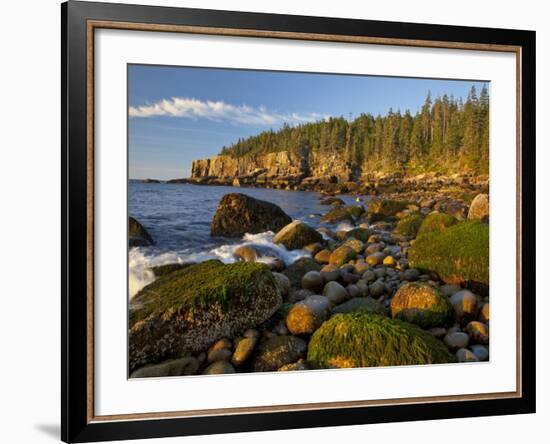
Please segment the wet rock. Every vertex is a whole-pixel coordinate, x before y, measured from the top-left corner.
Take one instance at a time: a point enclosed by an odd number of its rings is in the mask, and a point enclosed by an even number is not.
[[[232,364],[225,360],[223,361],[218,361],[211,364],[203,371],[204,376],[205,375],[229,374],[236,373]]]
[[[455,312],[455,317],[458,322],[462,322],[463,324],[476,317],[477,311],[477,299],[475,295],[468,290],[461,290],[452,295],[449,300],[453,307]]]
[[[169,360],[159,364],[142,367],[134,371],[130,376],[130,378],[161,377],[191,375],[196,374],[199,367],[199,361],[195,358],[190,356],[182,358]]]
[[[258,258],[258,254],[256,250],[253,246],[248,245],[244,245],[239,247],[235,249],[234,253],[233,253],[235,257],[243,261],[248,262],[256,262],[257,258]]]
[[[143,226],[133,217],[129,217],[128,227],[128,231],[129,247],[133,247],[146,246],[154,245],[154,240]]]
[[[379,253],[374,253],[369,255],[365,258],[365,262],[371,266],[375,266],[383,263],[384,257],[385,259],[385,254],[381,252],[377,252]]]
[[[446,335],[443,339],[448,348],[455,351],[461,348],[466,348],[469,342],[469,337],[466,333],[460,332],[453,332]]]
[[[347,263],[351,260],[356,259],[357,253],[351,248],[349,246],[343,245],[334,250],[330,256],[329,263],[335,265],[339,266]]]
[[[369,285],[369,295],[373,297],[378,297],[385,293],[386,291],[386,287],[384,283],[380,281],[376,281]]]
[[[278,232],[285,226],[292,222],[290,217],[278,206],[269,202],[259,200],[243,194],[237,193],[231,193],[226,195],[221,199],[211,224],[211,236],[241,237],[246,233],[259,233],[267,231]]]
[[[481,344],[485,345],[489,343],[489,329],[487,325],[481,322],[477,321],[471,321],[466,325],[465,330],[469,334],[470,338],[473,343]]]
[[[323,295],[327,297],[331,304],[336,305],[343,302],[349,298],[349,296],[345,288],[337,282],[331,281],[326,284],[323,291]]]
[[[473,354],[477,357],[479,361],[488,361],[489,359],[489,350],[484,345],[476,344],[470,347]]]
[[[329,264],[330,265],[326,265],[321,269],[320,273],[323,278],[325,282],[335,281],[339,279],[340,278],[340,274],[341,272],[339,267],[338,266]]]
[[[293,363],[304,357],[307,349],[307,343],[302,339],[292,336],[277,336],[265,341],[261,341],[257,348],[255,355],[253,358],[252,369],[257,372],[276,371],[285,365]]]
[[[335,306],[332,310],[333,314],[344,313],[350,313],[356,311],[364,310],[369,312],[374,313],[384,314],[386,310],[384,309],[383,305],[371,297],[355,297],[339,305]]]
[[[302,277],[301,284],[302,288],[310,290],[314,292],[320,291],[324,285],[324,281],[323,277],[320,272],[316,271],[311,271],[307,273]]]
[[[302,221],[297,220],[285,226],[274,236],[273,241],[276,244],[283,244],[288,250],[301,249],[310,244],[319,243],[323,241],[321,234]]]
[[[361,253],[364,249],[364,244],[363,242],[359,240],[354,238],[349,238],[351,239],[346,240],[344,244],[344,246],[346,246],[350,248],[356,252],[357,254]]]
[[[287,297],[290,291],[291,285],[290,281],[287,276],[283,274],[275,272],[271,272],[275,280],[275,283],[281,294],[283,298]]]
[[[289,278],[292,287],[300,287],[301,281],[303,275],[310,271],[320,271],[321,267],[317,262],[310,258],[306,257],[302,257],[296,261],[288,267],[282,273]]]
[[[328,264],[330,260],[331,251],[327,249],[324,249],[320,251],[314,256],[314,258],[318,263],[323,264]]]

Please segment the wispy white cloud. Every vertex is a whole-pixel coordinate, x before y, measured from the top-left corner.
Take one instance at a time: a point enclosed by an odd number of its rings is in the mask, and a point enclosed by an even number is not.
[[[318,113],[285,113],[270,111],[265,106],[255,107],[244,105],[235,105],[226,103],[222,101],[202,101],[194,98],[180,97],[173,97],[169,99],[163,99],[155,103],[129,108],[129,116],[133,118],[145,118],[159,116],[165,116],[196,119],[205,119],[230,122],[251,125],[276,125],[287,123],[292,125],[325,119],[329,117]]]

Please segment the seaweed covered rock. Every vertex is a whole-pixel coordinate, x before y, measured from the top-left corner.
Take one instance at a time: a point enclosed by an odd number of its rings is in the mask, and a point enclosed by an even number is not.
[[[371,297],[355,297],[333,308],[332,312],[335,314],[340,313],[350,313],[356,311],[367,311],[371,313],[385,314],[386,310],[382,304]]]
[[[211,223],[211,236],[239,237],[247,233],[258,233],[268,231],[277,232],[292,222],[291,218],[279,207],[272,203],[256,199],[246,195],[238,193],[231,193],[226,195],[221,199]]]
[[[295,362],[304,357],[307,349],[307,343],[302,339],[292,336],[275,336],[270,339],[263,341],[258,345],[256,353],[253,359],[252,366],[253,371],[260,372],[275,371],[284,366]]]
[[[153,239],[144,227],[133,217],[129,217],[128,228],[129,247],[148,246],[155,244]]]
[[[489,210],[490,212],[489,198],[488,194],[483,193],[477,195],[473,200],[470,206],[468,213],[468,219],[474,220],[489,221]]]
[[[373,223],[374,222],[384,220],[390,220],[394,219],[397,213],[404,210],[411,203],[407,201],[391,200],[374,200],[368,203],[367,213]]]
[[[435,212],[427,215],[423,220],[418,230],[417,235],[419,236],[423,234],[430,233],[435,231],[439,232],[446,228],[456,224],[459,221],[453,216],[449,215],[445,213],[439,213]]]
[[[409,251],[409,266],[423,270],[436,272],[443,281],[450,284],[459,284],[469,287],[482,294],[488,294],[489,278],[489,228],[488,224],[476,221],[466,221],[447,228],[440,232],[434,232],[418,236]]]
[[[303,249],[306,245],[318,243],[323,241],[322,235],[314,229],[302,221],[297,220],[282,228],[273,238],[273,243],[284,245],[288,250],[299,249]]]
[[[395,233],[405,236],[414,237],[416,236],[424,218],[422,215],[418,214],[410,214],[412,215],[406,216],[399,221],[395,229]]]
[[[357,311],[347,314],[337,314],[323,324],[313,335],[309,343],[307,359],[315,368],[344,368],[407,365],[434,364],[452,362],[454,358],[449,352],[443,343],[427,332],[412,324],[364,311]]]
[[[259,263],[246,263],[242,262],[225,265],[218,261],[211,260],[184,268],[163,276],[141,290],[133,299],[129,319],[129,358],[131,371],[143,365],[156,363],[169,358],[180,356],[185,352],[199,352],[205,349],[213,342],[223,337],[231,337],[270,318],[281,305],[282,299],[272,274],[266,265]]]
[[[151,269],[156,277],[160,277],[189,266],[193,265],[195,263],[172,263],[168,264],[157,266],[152,267]]]
[[[420,326],[425,329],[442,326],[447,324],[452,320],[453,312],[453,308],[445,295],[437,288],[426,283],[409,282],[398,289],[391,301],[391,313],[393,318],[397,318]]]

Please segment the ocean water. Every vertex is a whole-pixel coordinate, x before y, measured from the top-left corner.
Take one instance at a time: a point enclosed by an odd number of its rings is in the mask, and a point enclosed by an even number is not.
[[[248,244],[265,246],[274,251],[287,264],[309,254],[302,250],[287,251],[284,247],[272,243],[273,232],[246,234],[241,238],[210,237],[210,224],[219,202],[225,194],[237,192],[278,205],[294,220],[301,220],[315,227],[325,226],[319,218],[332,207],[320,204],[319,194],[314,192],[276,190],[260,188],[236,188],[224,186],[200,186],[188,184],[151,184],[138,181],[130,181],[128,189],[128,214],[139,221],[148,231],[156,242],[156,246],[132,248],[129,253],[129,297],[133,297],[139,290],[153,281],[154,277],[150,267],[171,263],[199,262],[210,259],[219,259],[226,263],[235,262],[233,252],[239,246]],[[348,204],[357,204],[354,196],[339,196]],[[344,229],[351,228],[344,223],[332,228]]]

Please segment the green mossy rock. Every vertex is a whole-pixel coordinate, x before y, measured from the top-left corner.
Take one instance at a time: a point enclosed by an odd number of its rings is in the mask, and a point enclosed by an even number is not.
[[[323,239],[321,234],[302,221],[297,220],[283,227],[273,238],[273,242],[276,244],[280,244],[284,245],[286,249],[290,250],[297,249],[302,249],[309,244],[322,243]]]
[[[320,327],[313,335],[309,343],[307,359],[315,368],[344,368],[386,366],[433,364],[453,362],[453,357],[449,352],[444,344],[429,333],[412,324],[364,311],[358,311],[347,314],[339,314],[334,316]]]
[[[321,221],[329,223],[335,223],[345,221],[352,223],[354,222],[353,216],[350,213],[347,208],[343,207],[338,207],[333,209],[327,213],[323,217],[322,215]]]
[[[333,308],[332,313],[336,314],[341,313],[349,313],[357,311],[366,311],[372,313],[382,314],[386,314],[386,310],[382,304],[371,297],[356,297],[345,302]]]
[[[410,214],[412,215],[406,216],[399,221],[395,229],[396,233],[404,236],[415,237],[416,236],[424,218],[422,215],[418,214]]]
[[[411,267],[423,270],[436,272],[443,281],[449,284],[459,284],[470,288],[474,291],[484,295],[488,294],[489,280],[489,228],[488,224],[476,221],[466,221],[454,225],[439,232],[435,232],[419,235],[409,250],[409,263]]]
[[[458,223],[458,220],[453,216],[443,213],[430,213],[425,217],[420,226],[417,233],[418,236],[424,234],[434,232],[438,232],[443,230],[448,227],[452,226]]]
[[[452,321],[454,310],[447,297],[437,288],[426,283],[422,283],[410,282],[400,287],[394,296],[391,301],[391,313],[393,318],[397,318],[407,322],[415,324],[425,329],[447,325],[447,324]]]
[[[395,219],[395,215],[399,212],[404,210],[411,203],[407,201],[389,200],[374,200],[369,202],[367,212],[372,222],[384,220],[391,220]]]
[[[360,227],[352,229],[346,232],[345,237],[346,239],[353,238],[354,238],[363,242],[367,242],[368,238],[373,234],[372,230],[365,228]]]
[[[159,278],[154,282],[141,290],[132,300],[132,307],[129,318],[129,349],[130,371],[147,364],[154,364],[163,360],[179,356],[186,352],[199,352],[205,349],[213,342],[223,337],[231,337],[268,319],[275,313],[282,303],[282,299],[272,274],[265,264],[242,262],[226,265],[218,261],[211,260],[175,271]]]
[[[316,261],[308,257],[304,257],[299,259],[292,264],[285,270],[281,273],[289,278],[292,287],[300,288],[303,275],[310,271],[321,271],[321,266]]]
[[[152,267],[151,269],[157,278],[163,276],[164,276],[175,271],[185,268],[189,266],[194,265],[193,263],[170,263],[172,264],[168,264]]]
[[[153,239],[144,227],[133,217],[129,217],[128,228],[129,247],[148,246],[155,244]]]

